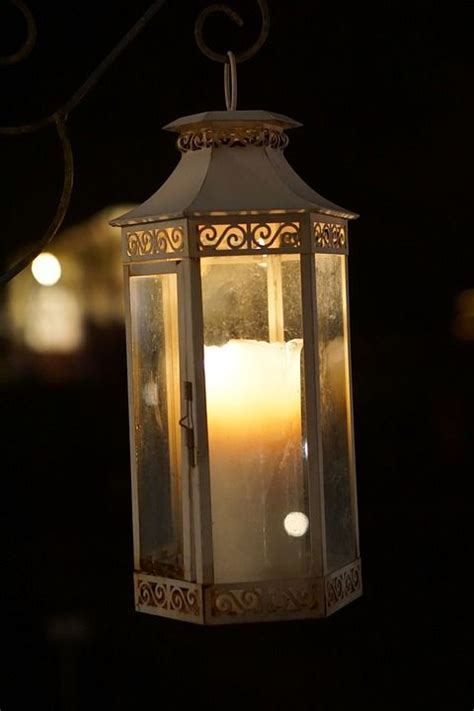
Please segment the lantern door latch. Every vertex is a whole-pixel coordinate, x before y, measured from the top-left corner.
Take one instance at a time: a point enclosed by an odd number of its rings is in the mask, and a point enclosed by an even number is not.
[[[192,383],[189,381],[184,381],[184,396],[186,404],[186,413],[179,421],[179,425],[185,430],[186,446],[188,450],[190,467],[193,468],[195,465],[195,440],[193,422],[192,408],[193,394]]]

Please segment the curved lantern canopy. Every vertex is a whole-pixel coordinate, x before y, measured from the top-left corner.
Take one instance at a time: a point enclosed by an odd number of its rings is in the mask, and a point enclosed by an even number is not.
[[[263,111],[215,111],[182,118],[166,127],[177,134],[181,160],[165,184],[142,205],[111,222],[122,228],[126,295],[133,495],[136,609],[205,624],[326,616],[361,594],[351,396],[347,283],[348,221],[358,216],[326,200],[307,185],[287,163],[283,152],[288,140],[285,130],[298,126],[291,118]]]

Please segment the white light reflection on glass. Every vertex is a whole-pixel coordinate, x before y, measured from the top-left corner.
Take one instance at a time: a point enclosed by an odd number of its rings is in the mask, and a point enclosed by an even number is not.
[[[302,444],[302,448],[303,456],[307,461],[308,458],[308,444],[307,440],[303,440]]]
[[[284,522],[284,526],[285,530],[289,536],[294,537],[300,537],[306,534],[309,526],[309,520],[307,516],[302,512],[291,512],[285,517]]]

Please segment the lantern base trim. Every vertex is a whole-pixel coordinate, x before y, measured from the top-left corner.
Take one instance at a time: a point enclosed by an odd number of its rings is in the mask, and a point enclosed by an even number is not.
[[[323,607],[323,592],[324,588],[319,578],[279,581],[269,581],[255,583],[215,585],[205,589],[206,615],[206,624],[222,624],[258,621],[276,621],[286,619],[297,619],[316,618],[324,616]]]
[[[141,573],[135,573],[135,606],[137,611],[204,624],[203,590],[199,584]]]
[[[323,577],[301,579],[205,585],[155,576],[139,572],[135,574],[135,602],[137,611],[200,624],[212,625],[221,624],[319,618],[328,616],[362,595],[361,569],[360,560],[356,561]]]
[[[361,559],[339,569],[325,577],[325,585],[326,615],[330,615],[362,595]]]

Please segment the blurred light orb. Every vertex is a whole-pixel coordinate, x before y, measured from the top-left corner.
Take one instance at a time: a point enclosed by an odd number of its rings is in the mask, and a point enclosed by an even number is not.
[[[284,522],[284,527],[288,535],[292,537],[300,537],[306,534],[309,526],[309,519],[307,515],[302,512],[291,512],[285,517]]]
[[[463,341],[474,341],[474,289],[466,289],[459,293],[456,300],[456,311],[453,324],[453,332],[456,339]]]
[[[56,284],[61,277],[61,266],[59,260],[52,254],[47,252],[43,252],[34,259],[31,266],[32,273],[36,281],[43,286],[52,286]]]

